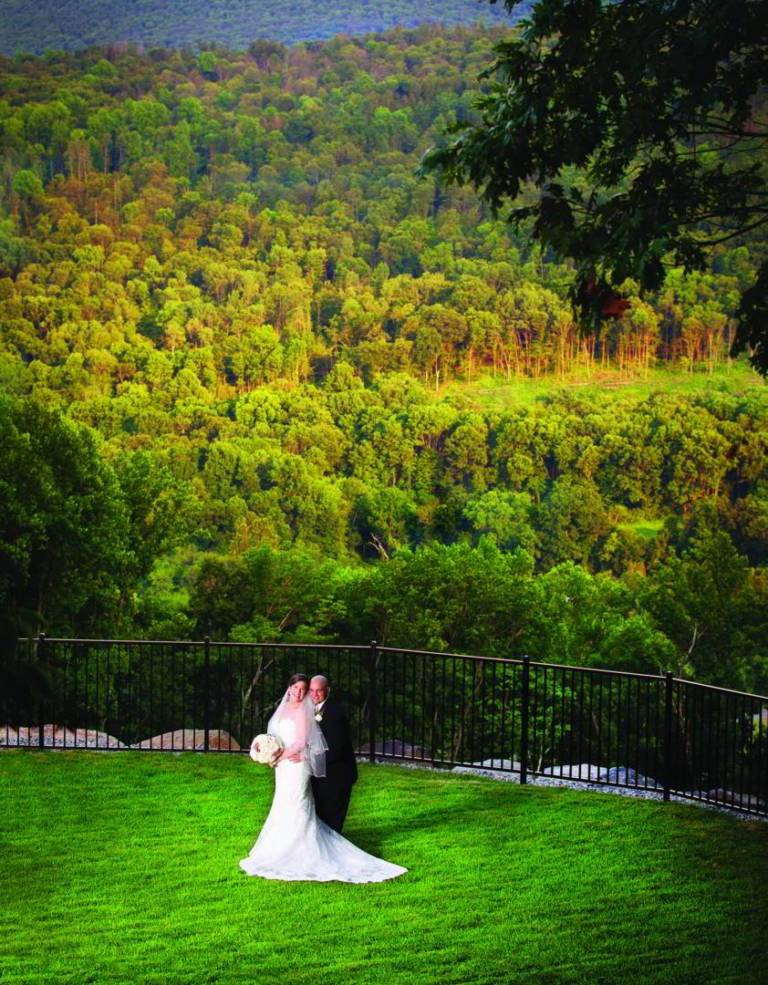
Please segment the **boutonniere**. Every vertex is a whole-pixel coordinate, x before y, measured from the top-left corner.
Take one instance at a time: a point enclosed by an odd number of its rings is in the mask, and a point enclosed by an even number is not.
[[[319,723],[321,723],[323,719],[323,715],[322,711],[317,711],[314,716],[315,720]]]

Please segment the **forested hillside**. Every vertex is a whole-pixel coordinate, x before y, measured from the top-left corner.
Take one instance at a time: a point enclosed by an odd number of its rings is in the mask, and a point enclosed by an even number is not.
[[[0,490],[5,501],[0,589],[13,625],[56,632],[306,639],[364,639],[649,669],[668,666],[725,684],[768,688],[768,402],[762,385],[604,400],[556,385],[610,371],[643,376],[659,365],[679,374],[717,374],[726,365],[736,297],[766,249],[760,240],[735,241],[714,251],[710,272],[686,277],[673,269],[658,296],[640,300],[595,336],[581,333],[566,298],[572,272],[488,215],[469,189],[441,189],[414,174],[420,156],[451,118],[473,113],[475,78],[498,31],[425,27],[372,38],[293,46],[257,41],[244,52],[107,50],[0,59],[0,383]],[[552,379],[550,395],[530,405],[487,406],[472,385],[487,379]]]
[[[133,42],[148,47],[196,47],[202,43],[216,43],[232,48],[246,48],[253,40],[266,38],[286,44],[329,38],[339,34],[364,35],[400,27],[410,28],[426,22],[450,25],[481,23],[512,23],[509,13],[482,0],[430,0],[416,4],[403,0],[342,0],[324,5],[314,0],[229,0],[212,3],[201,0],[131,0],[116,5],[112,0],[82,0],[74,5],[47,0],[0,0],[0,22],[3,26],[0,51],[7,54],[23,51],[41,54],[47,49],[74,50],[92,45]],[[514,20],[524,15],[530,4],[523,1],[515,11]]]

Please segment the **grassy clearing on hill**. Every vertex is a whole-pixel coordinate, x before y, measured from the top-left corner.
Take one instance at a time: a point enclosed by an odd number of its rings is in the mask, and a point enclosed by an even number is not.
[[[0,786],[4,802],[0,871],[5,898],[0,921],[0,981],[7,985],[31,985],[253,983],[567,983],[758,982],[766,967],[768,915],[768,824],[742,821],[698,808],[562,789],[528,788],[476,778],[364,764],[344,834],[365,849],[409,867],[406,877],[376,885],[277,883],[246,876],[237,866],[255,840],[271,799],[272,775],[239,755],[7,751],[0,754]]]
[[[462,395],[485,409],[503,410],[507,407],[529,404],[560,391],[611,400],[619,398],[644,399],[654,393],[665,392],[693,395],[712,387],[724,387],[733,393],[765,387],[765,381],[743,361],[739,360],[719,367],[711,375],[703,368],[690,373],[662,367],[650,370],[645,374],[623,373],[616,369],[595,369],[592,373],[576,372],[562,377],[551,375],[538,378],[519,377],[508,381],[503,377],[484,376],[472,382],[454,382],[447,385],[441,393]]]
[[[634,523],[623,523],[616,525],[621,529],[631,530],[646,540],[652,540],[656,537],[664,527],[664,523],[663,519],[655,518],[657,519],[647,519],[638,521]]]

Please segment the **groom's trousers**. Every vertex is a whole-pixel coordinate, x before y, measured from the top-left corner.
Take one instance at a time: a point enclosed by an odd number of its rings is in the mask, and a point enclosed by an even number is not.
[[[316,778],[312,777],[312,786],[317,816],[334,830],[341,833],[348,809],[352,790],[351,784],[340,786],[327,778]]]

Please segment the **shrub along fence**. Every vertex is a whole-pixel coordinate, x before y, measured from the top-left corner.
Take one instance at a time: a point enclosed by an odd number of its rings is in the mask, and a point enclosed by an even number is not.
[[[370,644],[366,646],[228,643],[204,641],[134,641],[47,639],[44,635],[20,642],[6,671],[10,683],[0,700],[0,746],[122,748],[240,752],[265,725],[292,672],[325,673],[348,712],[359,755],[445,767],[466,766],[519,774],[521,784],[534,774],[656,791],[768,816],[768,698],[664,676],[447,653],[407,650]]]

